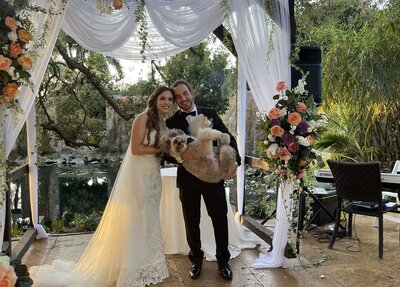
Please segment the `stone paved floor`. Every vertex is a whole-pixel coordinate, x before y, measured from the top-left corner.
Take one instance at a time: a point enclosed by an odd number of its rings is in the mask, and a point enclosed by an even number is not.
[[[250,266],[258,256],[260,250],[264,251],[269,247],[263,244],[256,249],[248,250],[243,250],[241,254],[230,262],[234,275],[232,282],[225,281],[218,275],[216,262],[204,262],[201,276],[196,280],[191,280],[188,275],[190,263],[186,256],[180,255],[167,255],[170,277],[163,282],[153,286],[166,287],[185,286],[189,287],[242,286],[286,287],[305,286],[329,286],[396,287],[400,286],[400,224],[388,221],[384,221],[384,260],[378,258],[377,244],[378,230],[371,226],[372,218],[357,216],[354,223],[355,231],[352,238],[346,237],[336,241],[333,249],[329,251],[322,226],[309,231],[301,243],[300,258],[287,261],[291,267],[285,268],[255,270]],[[81,235],[53,236],[35,242],[24,257],[23,262],[29,266],[38,265],[49,263],[54,259],[60,259],[77,260],[92,236],[91,234],[79,234]],[[357,235],[360,241],[355,240]]]

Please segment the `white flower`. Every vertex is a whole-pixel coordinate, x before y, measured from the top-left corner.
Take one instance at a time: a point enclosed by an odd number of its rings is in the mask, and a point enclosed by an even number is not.
[[[311,145],[310,144],[303,136],[296,136],[297,142],[301,145],[306,147]]]
[[[10,31],[7,35],[8,39],[13,42],[17,41],[18,40],[18,36],[16,32],[17,31]]]
[[[280,114],[281,117],[285,116],[287,113],[287,107],[285,107],[281,109],[279,114]]]
[[[269,141],[271,142],[275,142],[275,138],[270,134],[268,136]]]
[[[265,139],[263,143],[265,144],[263,145],[268,145],[269,142],[266,140]]]
[[[288,100],[288,96],[285,95],[281,98],[286,101]]]
[[[15,69],[15,68],[14,66],[10,66],[8,70],[7,71],[10,76],[11,76],[12,80],[17,80],[17,78],[16,78],[14,73]]]
[[[299,94],[304,94],[306,91],[304,87],[305,87],[306,83],[303,79],[300,79],[298,82],[298,86],[293,89],[294,93]]]
[[[276,154],[277,149],[279,148],[278,144],[275,143],[270,146],[269,147],[267,150],[267,155],[268,153],[269,157],[275,156]]]

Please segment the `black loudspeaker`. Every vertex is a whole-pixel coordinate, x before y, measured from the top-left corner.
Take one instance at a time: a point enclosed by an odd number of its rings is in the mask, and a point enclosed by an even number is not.
[[[314,98],[314,102],[318,105],[320,105],[322,101],[322,51],[321,47],[315,46],[301,46],[300,48],[299,57],[298,61],[293,62],[293,64],[300,68],[304,73],[308,73],[306,80],[306,84],[305,88]],[[291,77],[292,87],[297,87],[298,80],[302,78],[302,74],[295,67],[291,67]]]

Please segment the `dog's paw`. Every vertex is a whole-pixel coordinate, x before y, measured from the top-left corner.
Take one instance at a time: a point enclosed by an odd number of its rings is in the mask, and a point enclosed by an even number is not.
[[[221,145],[222,144],[229,145],[230,141],[230,137],[229,134],[225,133],[222,133],[220,140]]]
[[[219,131],[214,129],[208,128],[204,128],[200,130],[198,134],[198,139],[205,140],[216,140],[220,138],[222,134],[223,133]]]

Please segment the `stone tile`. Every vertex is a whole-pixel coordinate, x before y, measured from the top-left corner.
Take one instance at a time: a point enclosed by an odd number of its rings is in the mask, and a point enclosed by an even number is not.
[[[216,262],[204,261],[201,277],[195,280],[190,279],[188,272],[191,264],[187,256],[177,255],[167,255],[167,262],[169,269],[170,277],[159,284],[151,286],[164,287],[213,287],[217,286],[244,287],[263,287],[328,286],[348,287],[359,286],[365,287],[374,286],[400,287],[400,260],[400,244],[399,240],[400,224],[392,222],[384,221],[384,260],[379,260],[378,255],[378,242],[377,229],[371,226],[372,219],[360,216],[356,216],[355,227],[357,235],[361,242],[357,242],[355,233],[353,238],[343,238],[336,241],[333,249],[328,249],[328,241],[322,238],[324,227],[319,227],[308,232],[301,241],[299,258],[292,261],[293,266],[289,268],[281,268],[256,270],[251,267],[253,262],[258,258],[260,252],[267,252],[269,246],[263,243],[255,249],[243,250],[238,257],[230,261],[234,275],[232,281],[225,281],[219,274]],[[36,241],[24,256],[23,261],[28,266],[40,265],[50,263],[55,259],[60,259],[77,261],[91,238],[92,234],[81,234],[65,236],[50,236],[49,238]],[[361,250],[353,253],[350,249],[357,250],[360,246]]]

